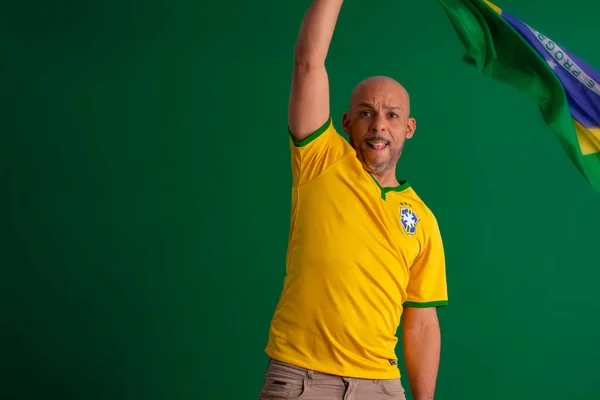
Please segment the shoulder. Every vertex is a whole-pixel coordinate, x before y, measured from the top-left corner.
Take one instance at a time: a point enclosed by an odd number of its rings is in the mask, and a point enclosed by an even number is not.
[[[291,131],[288,127],[288,129],[290,136],[290,140],[294,147],[299,148],[303,148],[311,145],[313,146],[320,142],[329,141],[333,135],[340,136],[335,128],[334,124],[330,116],[328,119],[321,127],[301,141],[297,141],[294,137]]]
[[[438,224],[436,216],[434,212],[422,198],[417,193],[411,185],[406,191],[405,196],[405,201],[401,204],[401,208],[403,207],[408,210],[405,212],[412,211],[415,217],[419,222],[425,231],[430,231],[433,229],[438,230]]]

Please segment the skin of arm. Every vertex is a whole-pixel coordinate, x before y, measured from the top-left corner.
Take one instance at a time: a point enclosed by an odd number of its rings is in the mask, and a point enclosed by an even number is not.
[[[288,111],[288,123],[290,132],[295,141],[301,141],[320,128],[330,118],[330,107],[329,82],[325,63],[343,0],[314,0],[303,19],[297,39],[294,51],[294,64]]]
[[[441,345],[441,336],[436,307],[421,308],[406,307],[403,314],[402,336],[405,364],[412,395],[415,400],[433,400],[439,366]]]

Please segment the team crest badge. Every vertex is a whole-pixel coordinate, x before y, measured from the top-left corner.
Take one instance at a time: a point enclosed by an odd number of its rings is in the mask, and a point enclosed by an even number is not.
[[[399,218],[405,232],[406,233],[412,235],[416,234],[417,225],[420,220],[414,211],[410,208],[404,207],[400,207],[400,213]]]

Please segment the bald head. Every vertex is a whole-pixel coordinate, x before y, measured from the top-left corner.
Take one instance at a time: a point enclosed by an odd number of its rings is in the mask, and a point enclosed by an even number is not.
[[[343,123],[344,132],[350,136],[350,143],[356,150],[358,159],[365,165],[366,169],[384,182],[395,181],[394,173],[396,164],[401,154],[405,140],[410,139],[416,128],[416,120],[410,116],[410,100],[407,90],[394,79],[383,76],[375,76],[364,80],[357,85],[352,92],[350,103],[350,110],[344,114]]]
[[[373,104],[374,100],[385,102],[387,107],[399,108],[406,116],[410,116],[410,99],[407,91],[398,81],[386,76],[374,76],[364,80],[357,85],[352,92],[350,102],[350,111],[362,104]]]

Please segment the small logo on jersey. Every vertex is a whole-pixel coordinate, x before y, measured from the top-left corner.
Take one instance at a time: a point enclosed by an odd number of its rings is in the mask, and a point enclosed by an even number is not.
[[[388,360],[391,366],[394,366],[398,364],[397,360],[391,359]]]
[[[400,215],[399,217],[402,224],[404,230],[407,234],[414,235],[416,232],[417,225],[420,220],[412,208],[402,207],[400,209]]]

